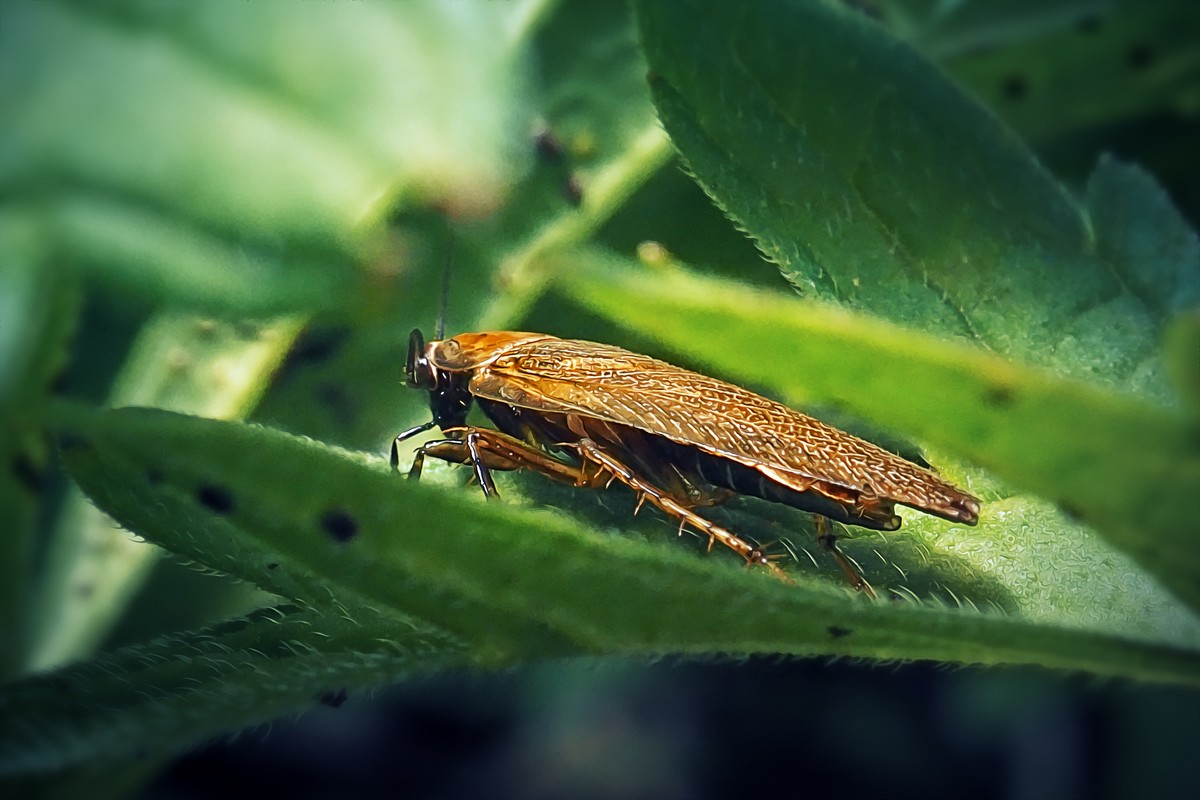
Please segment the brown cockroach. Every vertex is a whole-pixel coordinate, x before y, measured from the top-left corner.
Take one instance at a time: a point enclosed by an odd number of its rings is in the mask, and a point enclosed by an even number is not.
[[[980,508],[979,500],[902,457],[743,388],[613,346],[534,333],[501,331],[469,333],[426,343],[419,329],[411,332],[405,373],[408,387],[429,391],[432,420],[396,436],[391,452],[392,466],[398,466],[400,442],[438,425],[445,437],[418,447],[409,475],[419,477],[426,456],[471,466],[485,496],[497,494],[490,471],[526,469],[581,487],[603,487],[619,481],[637,493],[639,507],[647,501],[686,525],[729,547],[750,563],[783,573],[763,550],[697,514],[695,507],[719,503],[741,493],[785,504],[816,514],[818,536],[857,589],[871,590],[838,547],[825,519],[876,530],[897,530],[902,520],[893,511],[897,503],[962,524],[976,525]],[[465,418],[476,401],[498,430],[467,425]]]

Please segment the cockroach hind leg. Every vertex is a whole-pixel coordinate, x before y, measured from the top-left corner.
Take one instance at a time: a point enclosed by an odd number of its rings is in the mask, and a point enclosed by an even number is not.
[[[578,443],[581,458],[595,462],[613,474],[615,478],[646,498],[654,505],[667,514],[681,520],[681,531],[683,524],[690,525],[698,531],[709,536],[711,549],[713,542],[719,541],[751,563],[765,567],[776,576],[787,582],[791,582],[787,575],[772,561],[763,557],[760,550],[726,529],[696,514],[672,495],[637,475],[618,459],[589,438],[583,437]]]
[[[606,488],[615,480],[614,476],[606,476],[606,471],[602,466],[586,460],[582,460],[577,472],[574,484],[577,488],[589,488],[593,489]],[[595,473],[589,472],[589,468],[593,468]]]
[[[706,552],[711,553],[717,540],[717,536],[713,532],[705,530],[698,526],[694,526],[699,528],[696,533],[697,536],[707,535],[708,539],[706,546]],[[680,516],[677,531],[677,538],[681,538],[686,530],[690,520],[686,517]],[[673,512],[667,511],[668,515]]]
[[[747,566],[761,565],[766,566],[770,564],[772,560],[764,551],[761,547],[754,547],[745,555]]]
[[[752,551],[752,555],[756,555],[763,563],[789,560],[796,561],[797,558],[791,544],[780,538],[765,543],[761,543]],[[778,544],[785,552],[783,553],[771,552]]]
[[[845,555],[837,545],[837,537],[832,531],[832,524],[827,518],[821,515],[814,515],[814,519],[818,541],[823,548],[831,554],[843,572],[848,581],[856,591],[860,591],[873,600],[878,597],[870,585],[862,575],[860,569],[849,557]]]

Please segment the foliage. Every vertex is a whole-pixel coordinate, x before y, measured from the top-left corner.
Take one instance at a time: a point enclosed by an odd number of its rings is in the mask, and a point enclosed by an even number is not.
[[[1195,104],[1195,11],[1176,3],[874,3],[878,20],[836,3],[794,0],[772,4],[584,2],[287,4],[122,2],[99,7],[65,1],[0,7],[0,181],[0,384],[6,469],[0,483],[7,534],[0,542],[0,670],[0,773],[46,772],[140,752],[164,757],[202,738],[272,719],[324,696],[459,666],[491,668],[556,656],[769,653],[988,664],[1020,663],[1192,686],[1200,684],[1200,550],[1190,502],[1200,491],[1197,385],[1200,255],[1195,234],[1146,170],[1106,157],[1085,178],[1062,152],[1087,151],[1096,131]],[[670,524],[621,501],[503,475],[504,502],[485,503],[447,466],[417,485],[391,472],[381,457],[396,431],[427,418],[426,400],[400,387],[405,334],[435,317],[448,260],[451,329],[527,329],[607,340],[712,372],[874,433],[912,437],[947,476],[984,498],[984,521],[974,530],[909,513],[899,534],[850,534],[844,547],[889,602],[874,603],[845,589],[831,563],[804,558],[809,522],[788,510],[748,501],[712,513],[732,528],[798,552],[789,586],[669,535]],[[169,606],[182,560],[222,575]],[[1195,178],[1195,157],[1169,162],[1173,179]],[[676,147],[685,168],[732,225],[676,167]],[[60,480],[49,440],[78,489]]]

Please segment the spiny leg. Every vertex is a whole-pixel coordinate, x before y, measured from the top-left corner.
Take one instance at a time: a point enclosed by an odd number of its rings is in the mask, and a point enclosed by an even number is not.
[[[710,536],[710,547],[713,541],[719,541],[742,556],[748,563],[764,566],[780,578],[790,581],[784,572],[758,548],[751,545],[733,533],[697,515],[670,495],[634,474],[626,465],[603,449],[589,438],[582,438],[575,445],[583,459],[597,464],[619,481],[633,489],[639,498],[639,507],[646,499],[667,514],[681,520],[681,529],[687,524]]]
[[[831,522],[827,517],[817,514],[813,514],[818,541],[835,559],[853,588],[864,592],[868,597],[875,599],[876,595],[870,585],[863,577],[855,565],[838,547],[836,542],[837,538],[831,529]]]
[[[463,438],[448,438],[427,443],[417,450],[409,477],[418,477],[426,454],[453,463],[481,465],[486,469],[509,470],[525,469],[537,472],[549,478],[579,487],[600,488],[618,480],[633,489],[639,498],[639,506],[647,500],[668,514],[681,520],[681,529],[688,524],[708,535],[711,542],[719,541],[745,558],[748,563],[764,566],[781,579],[791,582],[786,574],[763,552],[727,530],[697,515],[670,495],[633,474],[624,464],[604,451],[592,440],[585,438],[573,445],[583,457],[581,465],[576,466],[559,461],[543,451],[501,432],[489,429],[465,428],[447,429],[445,433],[463,433]],[[588,465],[596,467],[595,473],[589,474]]]
[[[497,496],[497,490],[489,468],[484,462],[480,454],[479,442],[481,437],[476,430],[470,430],[466,435],[465,439],[471,462],[477,479],[485,497]]]

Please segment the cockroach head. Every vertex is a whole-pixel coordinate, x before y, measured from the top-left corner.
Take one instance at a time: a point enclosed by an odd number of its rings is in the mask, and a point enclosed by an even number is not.
[[[437,372],[435,367],[429,362],[426,351],[426,347],[423,335],[419,329],[414,329],[410,334],[408,351],[406,363],[406,383],[409,388],[431,390],[437,386]]]
[[[427,345],[420,330],[413,330],[410,335],[408,355],[406,362],[406,383],[408,387],[427,391],[434,423],[443,429],[461,427],[465,424],[473,399],[470,390],[471,373],[467,371],[457,372],[439,368],[429,357],[435,347],[454,349],[458,345],[453,339],[433,342]]]

